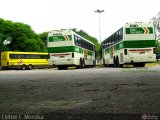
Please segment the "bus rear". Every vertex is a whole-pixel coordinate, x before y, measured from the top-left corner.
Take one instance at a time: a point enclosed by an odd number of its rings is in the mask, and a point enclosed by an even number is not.
[[[67,68],[67,66],[71,66],[76,64],[74,60],[74,53],[75,49],[73,39],[73,35],[71,30],[52,30],[54,31],[50,31],[48,35],[48,40],[47,44],[49,56],[50,57],[49,61],[49,65],[58,66],[59,69],[63,67],[63,68]],[[78,65],[78,62],[77,63]]]
[[[154,28],[152,24],[148,23],[134,23],[132,24],[126,24],[124,27],[124,39],[123,43],[124,49],[125,60],[124,58],[125,63],[132,63],[135,67],[139,66],[141,67],[145,66],[145,63],[152,62],[156,61],[156,42]]]

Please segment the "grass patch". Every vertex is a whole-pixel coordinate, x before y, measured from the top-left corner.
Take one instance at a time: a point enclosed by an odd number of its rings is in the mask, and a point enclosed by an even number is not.
[[[156,61],[158,62],[148,63],[147,62],[145,66],[156,66],[160,65],[160,61]]]

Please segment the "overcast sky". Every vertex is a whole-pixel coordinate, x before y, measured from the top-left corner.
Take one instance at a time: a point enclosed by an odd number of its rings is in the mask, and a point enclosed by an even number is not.
[[[6,20],[11,20],[15,22],[22,22],[31,26],[36,33],[40,33],[56,29],[61,29],[76,28],[79,30],[81,29],[85,31],[90,35],[95,37],[99,39],[99,22],[98,13],[93,12],[98,9],[105,10],[101,15],[101,36],[102,40],[117,30],[121,27],[127,22],[148,22],[152,17],[156,16],[160,9],[160,0],[0,0],[0,17]]]

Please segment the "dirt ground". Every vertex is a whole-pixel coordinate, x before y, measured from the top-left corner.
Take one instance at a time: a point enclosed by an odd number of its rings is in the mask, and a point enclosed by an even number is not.
[[[29,71],[29,70],[21,71],[23,70],[16,70],[0,71],[0,119],[8,118],[4,115],[11,115],[20,116],[16,119],[27,119],[26,116],[29,115],[28,119],[35,119],[66,120],[99,120],[104,119],[113,120],[141,120],[143,114],[147,114],[149,116],[158,118],[160,113],[160,66],[153,66],[155,67],[135,68],[96,68],[76,69],[62,70],[58,71],[57,69],[37,69]]]

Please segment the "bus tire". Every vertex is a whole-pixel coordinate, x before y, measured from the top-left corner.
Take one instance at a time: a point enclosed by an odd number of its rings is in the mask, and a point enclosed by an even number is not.
[[[87,67],[85,65],[85,61],[83,57],[82,68],[83,68]]]
[[[116,58],[116,67],[120,67],[118,55]]]
[[[21,70],[25,70],[26,68],[26,66],[25,65],[21,65]]]
[[[67,66],[57,66],[58,70],[63,70],[67,69]]]
[[[145,67],[145,63],[140,63],[140,67]]]
[[[96,65],[96,63],[94,59],[93,61],[93,67],[97,66]]]
[[[28,70],[32,70],[33,68],[32,64],[31,66],[30,64],[28,67]]]
[[[6,68],[7,67],[2,67],[2,70],[5,70]]]
[[[134,63],[133,66],[136,67],[144,67],[145,65],[145,63]]]
[[[119,67],[122,68],[123,68],[123,64],[120,64]]]
[[[105,59],[103,57],[103,64],[105,67]]]
[[[84,68],[84,63],[82,59],[80,57],[79,63],[79,67],[77,68],[81,68],[79,69]]]

